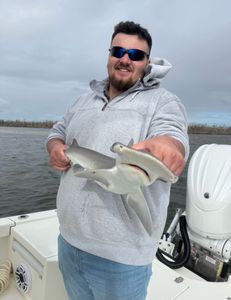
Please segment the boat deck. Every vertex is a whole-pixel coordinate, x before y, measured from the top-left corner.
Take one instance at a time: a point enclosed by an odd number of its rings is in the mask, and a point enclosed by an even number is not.
[[[3,294],[0,295],[0,299],[3,300],[25,300],[25,299],[19,292],[15,284],[15,281],[13,275],[11,275],[10,282],[10,284],[7,290],[5,290]]]
[[[23,296],[21,295],[16,286],[15,281],[12,274],[10,281],[10,286],[4,293],[0,295],[0,300],[49,300],[53,299],[60,300],[67,300],[62,281],[58,268],[56,239],[58,232],[58,224],[55,211],[30,214],[25,220],[21,220],[17,223],[16,217],[10,219],[9,222],[1,222],[5,226],[0,227],[0,259],[8,257],[14,266],[23,261],[27,262],[31,270],[31,274],[33,278],[31,291]],[[156,259],[153,260],[153,272],[148,289],[148,294],[146,300],[190,300],[201,299],[224,300],[231,299],[231,285],[230,281],[221,283],[208,282],[185,268],[181,268],[176,270],[171,269],[164,265]],[[15,224],[9,231],[7,225],[11,226],[15,221]],[[39,232],[37,236],[34,234],[39,227]]]

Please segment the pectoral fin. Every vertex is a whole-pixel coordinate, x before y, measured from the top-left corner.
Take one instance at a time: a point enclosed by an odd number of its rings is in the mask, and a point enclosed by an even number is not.
[[[137,189],[136,191],[127,195],[127,199],[129,206],[133,208],[133,209],[136,213],[149,235],[152,235],[152,231],[153,229],[151,216],[150,211],[145,198],[141,189]]]
[[[77,164],[73,165],[73,172],[75,176],[76,174],[83,171],[85,169],[83,167]]]
[[[76,172],[74,174],[76,177],[85,178],[96,181],[99,185],[106,189],[108,188],[109,184],[109,182],[107,178],[108,177],[107,174],[108,174],[107,170],[80,170]]]

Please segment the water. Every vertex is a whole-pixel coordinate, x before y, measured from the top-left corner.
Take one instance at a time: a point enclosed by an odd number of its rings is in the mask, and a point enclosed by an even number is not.
[[[49,165],[49,160],[45,145],[46,138],[48,134],[49,129],[22,128],[4,127],[0,127],[0,217],[23,214],[55,208],[55,200],[59,182],[59,173],[53,170]],[[171,197],[168,220],[170,220],[177,207],[185,208],[186,182],[187,166],[178,182],[172,186]],[[227,135],[195,135],[190,135],[191,156],[196,149],[201,145],[214,143],[221,144],[231,144],[231,137]]]
[[[59,180],[59,174],[52,170],[52,169],[48,164],[48,154],[46,153],[45,142],[48,131],[47,129],[17,128],[0,127],[0,217],[4,216],[15,215],[38,211],[55,208],[55,196],[57,191]]]

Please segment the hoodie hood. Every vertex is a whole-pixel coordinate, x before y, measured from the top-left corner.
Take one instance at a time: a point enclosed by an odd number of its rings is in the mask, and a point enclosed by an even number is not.
[[[169,71],[172,67],[172,65],[165,59],[156,57],[152,59],[150,64],[147,66],[146,70],[145,75],[142,81],[143,81],[144,86],[149,87],[156,86],[160,81]]]
[[[134,86],[130,88],[127,92],[143,90],[144,89],[150,89],[158,87],[161,80],[169,71],[172,67],[172,65],[165,59],[156,57],[151,60],[151,62],[147,67],[145,71],[145,74],[142,80],[137,81]],[[105,89],[105,88],[109,83],[109,79],[107,78],[102,81],[93,80],[90,82],[90,86],[93,91],[100,96],[104,95]]]

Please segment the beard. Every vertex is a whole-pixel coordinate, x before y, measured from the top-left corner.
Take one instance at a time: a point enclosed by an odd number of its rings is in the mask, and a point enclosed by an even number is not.
[[[111,85],[112,86],[117,90],[121,92],[123,92],[127,90],[133,86],[135,84],[132,79],[125,80],[121,79],[117,79],[115,75],[114,74],[110,76],[109,77],[109,81]]]
[[[110,72],[109,70],[110,68],[108,67],[109,78],[109,82],[112,87],[116,90],[120,92],[123,92],[127,90],[132,87],[135,83],[133,79],[131,78],[118,78],[114,72]],[[120,61],[112,68],[116,70],[117,70],[121,68],[126,69],[130,72],[134,71],[133,70],[133,67],[128,63],[120,62]]]

